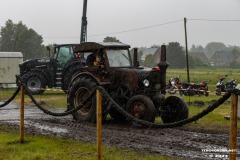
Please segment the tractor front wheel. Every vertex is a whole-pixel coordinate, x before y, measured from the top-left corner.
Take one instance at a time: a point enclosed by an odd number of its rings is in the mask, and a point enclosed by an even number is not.
[[[183,120],[188,118],[188,109],[187,105],[185,101],[179,97],[175,96],[170,96],[166,98],[164,104],[161,108],[160,110],[164,111],[163,112],[163,114],[161,116],[162,121],[165,123],[172,123]]]
[[[29,90],[31,94],[41,94],[43,93],[46,86],[45,79],[42,74],[40,74],[36,72],[31,72],[27,73],[22,76],[22,80],[23,82]]]
[[[155,114],[156,114],[155,108],[153,102],[148,97],[141,95],[138,95],[134,96],[129,100],[127,104],[126,111],[134,117],[139,119],[147,121],[154,122],[155,118]]]

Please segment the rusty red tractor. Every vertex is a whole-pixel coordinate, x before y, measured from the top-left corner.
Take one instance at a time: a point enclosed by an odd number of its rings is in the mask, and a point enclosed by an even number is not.
[[[166,70],[168,66],[168,62],[166,62],[166,45],[161,45],[161,51],[160,60],[156,68],[147,69],[147,70],[139,66],[137,59],[137,49],[134,49],[133,61],[129,51],[130,46],[122,43],[112,42],[104,42],[100,43],[90,42],[86,42],[80,44],[75,47],[74,52],[79,54],[83,57],[87,58],[87,55],[91,54],[94,52],[100,61],[97,65],[87,63],[81,66],[78,72],[73,75],[68,90],[68,109],[72,109],[78,107],[92,92],[97,86],[103,87],[115,102],[127,112],[136,118],[152,122],[154,122],[156,116],[161,116],[163,123],[173,123],[188,118],[188,108],[184,100],[176,96],[170,96],[165,99],[166,89]],[[96,122],[96,96],[92,96],[89,101],[78,110],[78,112],[73,113],[73,118],[78,121]],[[113,119],[121,121],[127,119],[125,117],[112,108],[108,111]],[[103,110],[105,110],[108,102],[103,98]]]

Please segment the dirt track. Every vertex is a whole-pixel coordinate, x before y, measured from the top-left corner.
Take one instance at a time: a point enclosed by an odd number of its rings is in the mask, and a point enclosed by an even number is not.
[[[150,153],[168,156],[181,157],[185,159],[228,159],[228,152],[227,152],[229,141],[229,134],[224,134],[202,133],[183,130],[182,128],[166,129],[143,129],[135,128],[130,125],[117,124],[112,121],[107,121],[103,126],[103,144],[107,146],[114,146],[126,149],[133,149]],[[25,107],[25,131],[28,133],[35,134],[54,135],[60,137],[65,137],[95,143],[96,141],[96,127],[94,124],[84,123],[78,123],[73,121],[71,116],[61,117],[53,117],[45,114],[36,107]],[[12,125],[18,127],[19,123],[19,105],[12,104],[0,109],[0,123]],[[238,144],[237,148],[240,148],[240,138],[238,135]],[[238,149],[238,159],[240,159],[240,152]],[[61,112],[64,110],[56,110],[56,112]]]

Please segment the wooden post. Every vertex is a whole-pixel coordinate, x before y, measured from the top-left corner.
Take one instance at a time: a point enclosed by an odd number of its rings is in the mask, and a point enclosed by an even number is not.
[[[20,114],[20,143],[24,143],[24,88],[25,87],[21,86],[21,99]]]
[[[101,92],[97,89],[97,91],[95,92],[97,92],[96,96],[97,100],[97,109],[96,107],[97,113],[97,159],[100,160],[102,159],[102,96]]]
[[[236,160],[236,154],[237,138],[237,119],[238,97],[236,94],[232,94],[231,97],[231,105],[230,122],[230,136],[229,153],[229,159],[232,160]]]

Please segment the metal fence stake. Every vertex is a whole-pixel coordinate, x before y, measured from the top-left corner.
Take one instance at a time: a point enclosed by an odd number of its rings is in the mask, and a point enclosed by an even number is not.
[[[97,109],[96,107],[97,113],[97,159],[100,160],[102,159],[102,96],[101,92],[97,89],[96,93],[97,105]]]
[[[20,115],[20,143],[24,143],[24,88],[25,87],[21,86],[21,100]]]
[[[236,154],[237,138],[237,117],[238,99],[238,95],[234,94],[231,94],[231,105],[230,122],[230,136],[229,153],[229,159],[232,160],[236,160]]]

